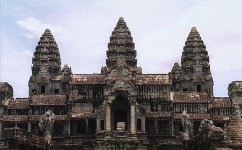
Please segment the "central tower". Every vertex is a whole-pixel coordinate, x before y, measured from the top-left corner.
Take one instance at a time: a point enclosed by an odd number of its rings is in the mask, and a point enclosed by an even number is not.
[[[127,27],[126,23],[123,18],[124,17],[120,17],[115,28],[114,29],[110,38],[110,42],[108,44],[107,57],[106,61],[107,71],[110,72],[116,65],[116,64],[120,58],[124,59],[127,65],[132,71],[132,72],[141,73],[141,68],[137,69],[137,63],[135,46],[134,42],[128,27]],[[103,71],[104,67],[102,70]]]
[[[108,44],[107,56],[106,63],[106,67],[102,67],[102,75],[105,75],[105,83],[106,85],[104,89],[104,100],[102,108],[97,114],[97,120],[104,120],[103,123],[98,121],[98,124],[103,124],[103,129],[105,126],[105,135],[102,130],[96,132],[98,137],[95,147],[96,150],[105,149],[111,149],[115,148],[120,149],[120,146],[124,148],[121,149],[146,149],[146,146],[140,143],[140,139],[138,139],[138,135],[136,127],[137,113],[136,109],[138,109],[136,100],[137,94],[135,83],[136,81],[136,76],[141,74],[141,68],[137,67],[137,63],[135,45],[133,39],[124,19],[120,17],[115,28],[110,38],[110,42]],[[146,138],[145,134],[143,139],[147,139]]]

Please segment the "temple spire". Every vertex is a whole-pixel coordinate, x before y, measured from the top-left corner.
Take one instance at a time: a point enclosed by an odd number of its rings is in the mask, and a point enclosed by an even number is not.
[[[32,62],[33,63],[32,72],[33,75],[37,75],[37,74],[45,72],[50,75],[53,76],[57,75],[60,73],[61,67],[61,62],[60,55],[59,51],[58,46],[50,30],[48,29],[46,29],[40,39],[37,46],[36,45],[36,50],[33,57]]]
[[[192,27],[191,29],[191,33],[198,33],[197,28],[196,27]]]
[[[174,64],[171,71],[173,73],[178,73],[180,70],[181,69],[179,63],[175,62],[177,63],[174,63]]]
[[[108,44],[107,56],[106,63],[108,70],[112,69],[116,64],[118,57],[125,57],[126,62],[128,67],[132,68],[136,68],[137,66],[136,54],[135,45],[133,42],[133,37],[132,39],[131,33],[128,28],[125,21],[124,21],[123,17],[120,17],[114,29],[110,38],[110,42]]]
[[[181,62],[182,80],[185,82],[187,82],[187,86],[186,91],[191,91],[206,92],[210,95],[212,95],[213,91],[212,87],[213,85],[213,81],[210,69],[209,58],[207,50],[205,45],[196,27],[192,27],[190,32],[185,43],[182,54]],[[208,89],[208,91],[202,91],[206,89]]]
[[[125,25],[126,27],[126,22],[125,22],[123,17],[119,17],[118,23],[116,24],[121,25]]]
[[[176,85],[179,84],[181,75],[181,68],[179,64],[180,63],[175,62],[177,63],[174,63],[174,64],[171,71],[169,73],[170,78],[171,76],[172,81],[172,85],[171,90],[174,91],[179,91],[179,86]]]
[[[199,32],[197,31],[196,27],[192,27],[192,28],[187,38],[187,40],[183,49],[181,65],[182,68],[189,68],[193,65],[193,69],[192,69],[194,73],[200,73],[202,72],[201,67],[206,67],[210,70],[209,60],[208,53],[206,49],[206,47],[203,41],[200,36]]]
[[[40,38],[35,50],[34,55],[32,59],[33,66],[32,67],[32,76],[30,77],[29,84],[29,95],[31,96],[34,94],[47,94],[60,93],[62,92],[60,83],[56,82],[56,81],[62,79],[60,78],[61,72],[61,60],[59,50],[56,42],[50,30],[46,29]]]

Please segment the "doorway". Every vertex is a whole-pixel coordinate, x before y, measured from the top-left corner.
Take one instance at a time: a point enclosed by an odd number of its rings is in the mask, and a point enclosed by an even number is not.
[[[125,122],[125,130],[129,130],[130,126],[129,123],[130,125],[130,106],[128,101],[128,97],[127,96],[123,94],[119,94],[119,96],[118,94],[112,104],[112,128],[113,130],[117,130],[117,123],[120,122]]]
[[[127,115],[127,110],[114,110],[114,130],[117,130],[117,123],[120,122],[125,122],[125,129],[126,131],[128,127],[127,126],[127,121],[128,115],[127,117],[128,113]]]

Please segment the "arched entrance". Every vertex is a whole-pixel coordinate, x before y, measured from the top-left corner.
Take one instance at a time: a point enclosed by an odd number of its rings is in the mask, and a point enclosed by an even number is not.
[[[125,122],[125,129],[126,131],[130,129],[130,104],[129,104],[127,95],[122,93],[123,94],[118,94],[115,99],[112,103],[112,107],[111,105],[112,111],[112,130],[117,130],[117,123],[120,122]]]

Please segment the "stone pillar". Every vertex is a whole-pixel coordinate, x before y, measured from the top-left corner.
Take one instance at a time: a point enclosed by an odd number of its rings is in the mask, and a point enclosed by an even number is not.
[[[0,140],[2,137],[2,124],[3,124],[2,120],[0,120]]]
[[[88,134],[88,119],[85,119],[85,125],[86,123],[85,129],[85,133]]]
[[[109,132],[111,131],[111,108],[110,103],[107,103],[106,108],[106,120],[105,118],[106,122],[106,131]]]
[[[225,122],[224,125],[224,129],[226,129],[228,125],[228,122]]]
[[[97,124],[96,129],[98,131],[100,131],[100,118],[98,116],[96,120],[96,126]]]
[[[70,123],[70,119],[67,120],[67,125],[66,129],[67,131],[67,135],[70,136],[71,130]]]
[[[171,119],[170,124],[170,131],[172,136],[174,136],[174,123],[173,119]]]
[[[135,103],[132,103],[131,106],[131,112],[130,110],[131,114],[131,132],[132,134],[136,134],[136,121],[135,108]]]
[[[141,129],[142,132],[145,132],[145,118],[142,118],[142,122]]]
[[[28,132],[31,132],[31,121],[28,121]]]
[[[156,118],[154,121],[155,131],[156,136],[158,133],[158,122]]]

